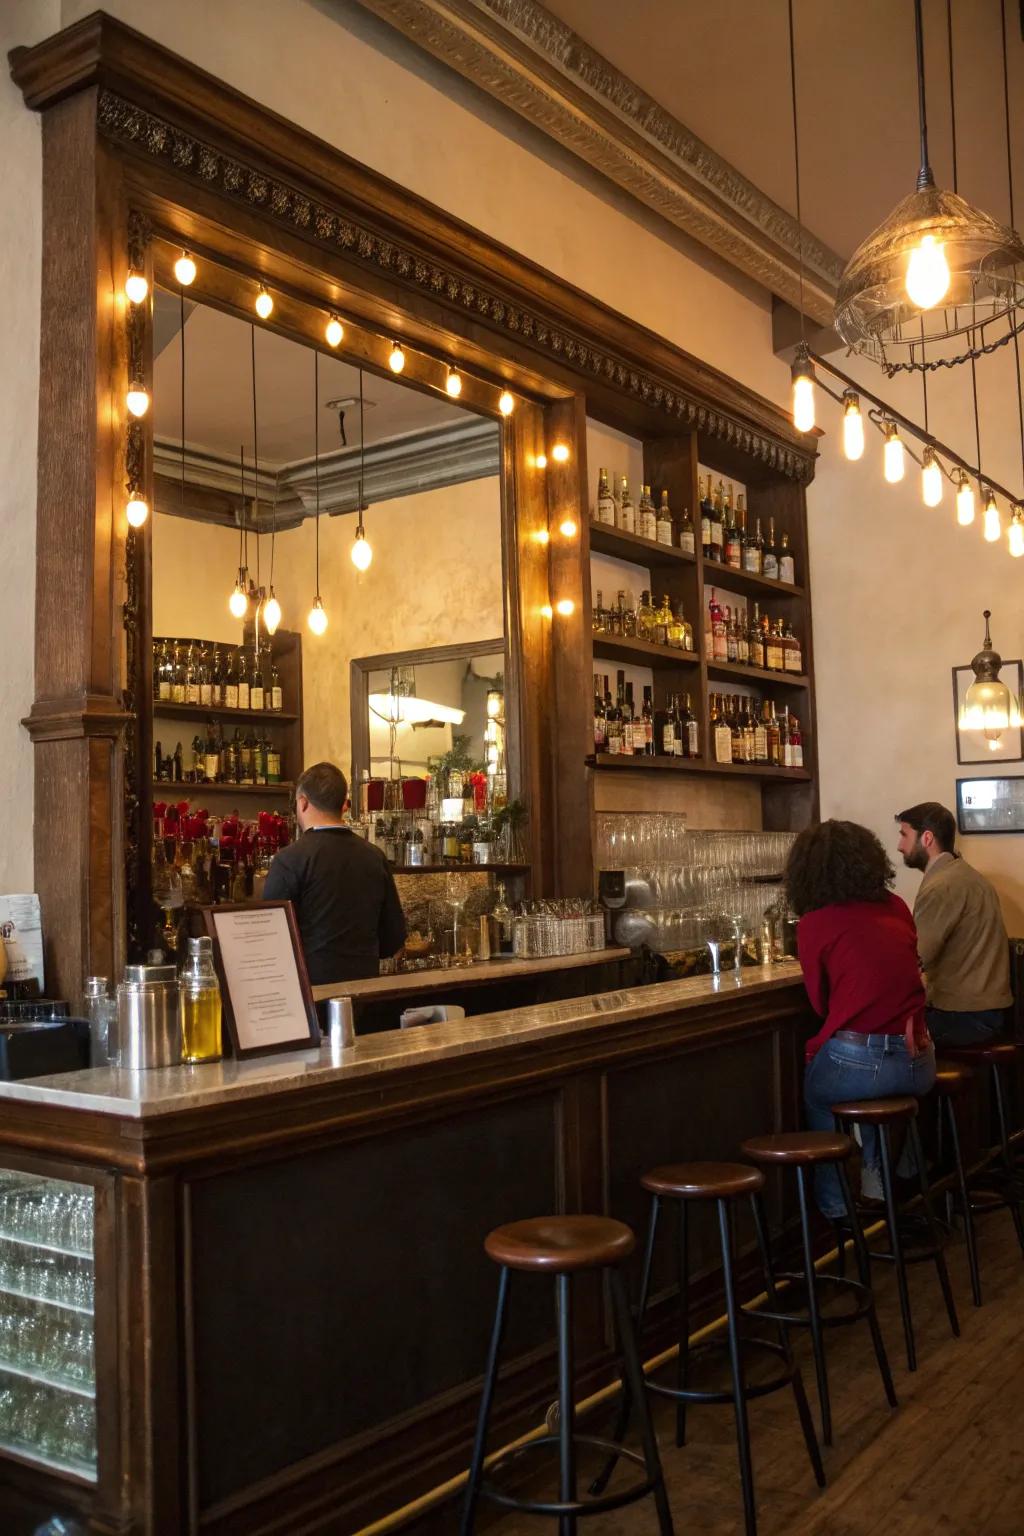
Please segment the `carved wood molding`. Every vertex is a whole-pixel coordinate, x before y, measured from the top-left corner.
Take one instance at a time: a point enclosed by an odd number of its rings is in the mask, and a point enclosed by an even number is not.
[[[438,306],[457,335],[491,331],[495,351],[539,357],[541,369],[587,394],[619,397],[664,421],[667,429],[696,429],[775,471],[805,483],[813,477],[816,448],[795,432],[785,412],[765,398],[403,188],[352,160],[119,22],[99,12],[31,49],[12,50],[12,76],[31,107],[43,111],[76,91],[95,90],[98,132],[112,145],[264,221],[343,261],[350,268]]]
[[[99,694],[88,694],[35,702],[30,714],[21,721],[33,742],[82,739],[92,737],[107,737],[117,741],[126,725],[135,718],[111,696]]]
[[[795,305],[799,302],[799,227],[795,219],[536,0],[358,0],[362,6],[584,160],[618,186],[769,291]],[[844,266],[842,259],[804,228],[804,306],[809,317],[826,326],[832,326],[835,291]]]

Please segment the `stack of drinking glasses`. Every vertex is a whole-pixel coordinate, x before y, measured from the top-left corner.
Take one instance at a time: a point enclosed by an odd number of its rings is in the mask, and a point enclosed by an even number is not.
[[[22,1455],[96,1478],[93,1224],[95,1195],[91,1187],[0,1169],[0,1444]]]
[[[527,901],[514,920],[513,937],[514,955],[525,958],[534,958],[588,953],[605,948],[604,916],[596,902],[581,899]]]

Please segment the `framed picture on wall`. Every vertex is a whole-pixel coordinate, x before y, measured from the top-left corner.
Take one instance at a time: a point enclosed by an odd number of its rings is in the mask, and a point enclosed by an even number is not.
[[[971,834],[998,833],[1024,833],[1024,775],[1011,777],[990,777],[957,780],[957,819],[960,832]]]
[[[959,764],[991,764],[1024,761],[1024,727],[1011,726],[997,734],[990,735],[981,730],[962,729],[960,721],[968,688],[976,681],[974,670],[969,666],[953,667],[954,718],[957,758]],[[1020,700],[1024,686],[1024,663],[1019,659],[1003,661],[999,671],[999,681],[1005,684],[1014,700]]]

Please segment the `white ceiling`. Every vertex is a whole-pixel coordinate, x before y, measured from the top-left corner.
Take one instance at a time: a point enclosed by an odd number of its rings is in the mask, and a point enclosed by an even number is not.
[[[779,204],[795,213],[787,0],[544,0],[551,11]],[[918,164],[917,110],[913,0],[794,0],[803,223],[837,252],[846,257],[914,185]],[[960,192],[1002,221],[1008,218],[999,0],[952,0]],[[931,160],[939,184],[951,182],[949,79],[945,0],[923,0]],[[1019,0],[1006,0],[1017,224],[1024,218],[1024,65]]]
[[[242,444],[249,464],[253,446],[251,324],[210,307],[195,305],[185,312],[186,445],[237,461]],[[314,351],[258,325],[256,331],[257,424],[260,465],[271,469],[312,455],[314,451]],[[471,419],[471,414],[443,399],[368,373],[364,374],[366,446],[403,434]],[[181,438],[181,358],[178,296],[156,291],[155,339],[158,350],[154,363],[154,430],[156,437],[176,444]],[[320,450],[322,455],[342,447],[337,410],[328,409],[327,401],[359,395],[359,371],[335,355],[319,354]],[[349,446],[359,446],[359,404],[346,408],[345,428]]]

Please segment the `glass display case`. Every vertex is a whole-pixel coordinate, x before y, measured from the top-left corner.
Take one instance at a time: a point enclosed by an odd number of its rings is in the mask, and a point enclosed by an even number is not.
[[[0,1450],[95,1482],[97,1476],[94,1310],[94,1231],[95,1191],[91,1186],[9,1170],[0,1170]]]

